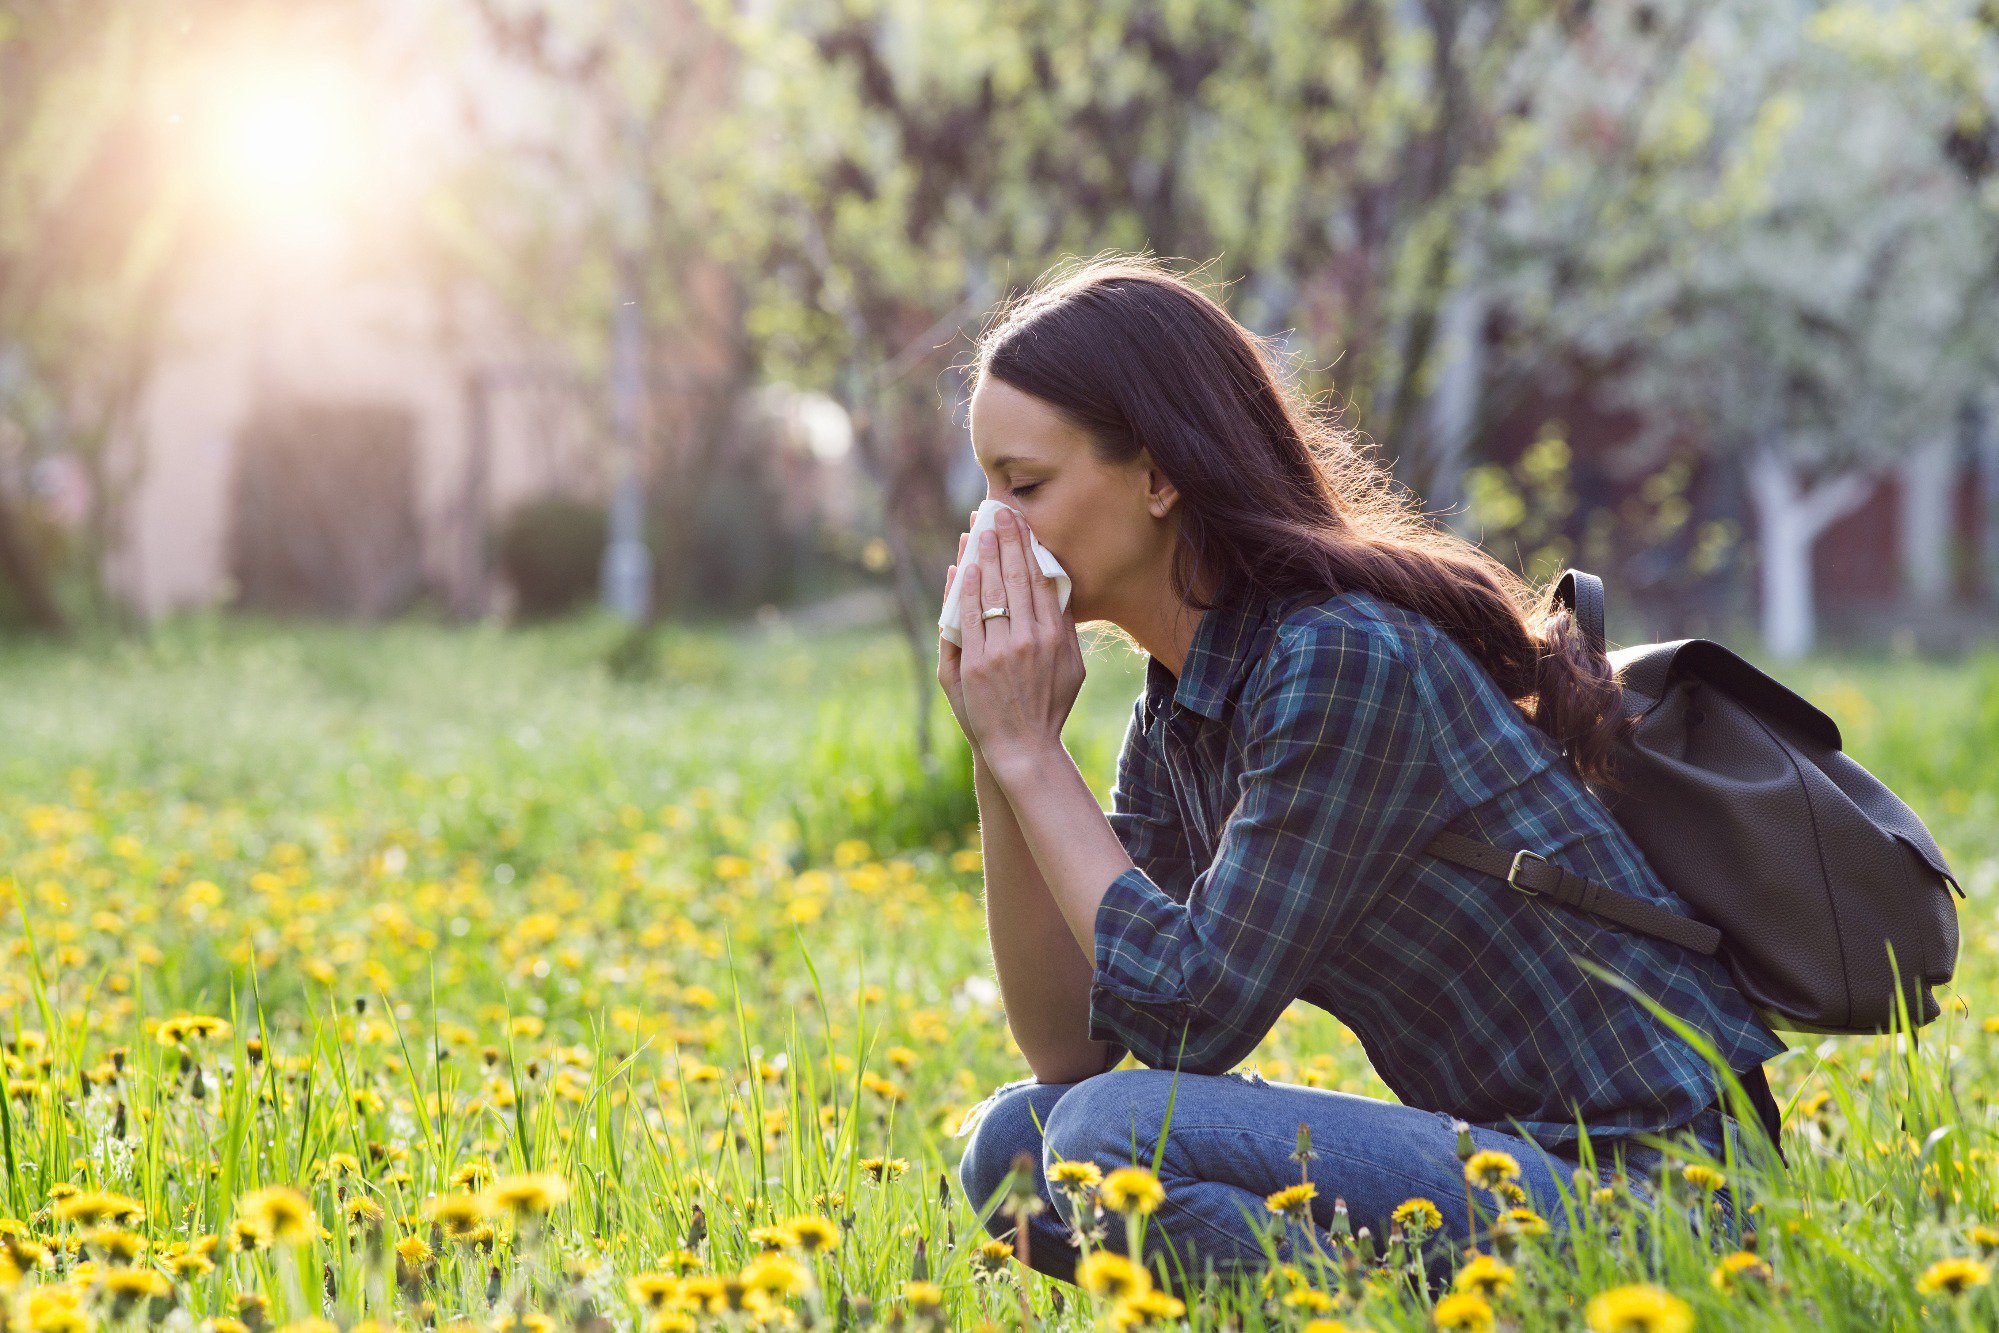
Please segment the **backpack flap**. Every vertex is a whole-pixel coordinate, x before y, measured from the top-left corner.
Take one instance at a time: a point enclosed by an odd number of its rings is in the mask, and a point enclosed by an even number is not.
[[[1920,819],[1883,784],[1841,751],[1838,727],[1825,713],[1718,643],[1693,639],[1625,648],[1607,656],[1626,685],[1626,711],[1637,719],[1616,753],[1618,784],[1600,794],[1668,888],[1724,934],[1722,954],[1744,995],[1774,1027],[1827,1032],[1875,1032],[1891,1027],[1897,981],[1888,956],[1891,948],[1912,1021],[1926,1024],[1940,1009],[1929,988],[1951,978],[1958,948],[1956,913],[1944,883],[1962,892]]]
[[[1659,698],[1674,676],[1694,677],[1724,690],[1757,712],[1802,732],[1816,744],[1837,751],[1843,740],[1834,720],[1810,702],[1716,641],[1693,638],[1621,649],[1606,655],[1618,672],[1628,697],[1634,690],[1641,698],[1627,701],[1626,712],[1641,711]]]

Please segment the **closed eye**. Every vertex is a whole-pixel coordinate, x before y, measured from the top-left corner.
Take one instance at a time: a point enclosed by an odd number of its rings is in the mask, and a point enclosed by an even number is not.
[[[1031,483],[1021,486],[1017,486],[1013,488],[1013,493],[1018,496],[1024,496],[1039,488],[1042,483]]]

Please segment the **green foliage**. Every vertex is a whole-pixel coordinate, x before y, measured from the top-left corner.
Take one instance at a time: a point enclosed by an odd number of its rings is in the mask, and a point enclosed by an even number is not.
[[[1572,564],[1623,581],[1618,571],[1637,553],[1652,557],[1668,552],[1680,553],[1667,581],[1700,580],[1716,574],[1735,556],[1739,544],[1736,524],[1724,518],[1695,522],[1690,497],[1694,460],[1678,456],[1651,474],[1615,507],[1584,504],[1575,491],[1573,452],[1564,422],[1549,420],[1514,464],[1482,463],[1466,470],[1468,512],[1476,539],[1539,585]]]

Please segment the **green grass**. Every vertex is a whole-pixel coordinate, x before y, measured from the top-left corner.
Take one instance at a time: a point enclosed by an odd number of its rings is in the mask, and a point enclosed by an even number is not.
[[[827,1219],[840,1239],[832,1253],[795,1255],[810,1284],[765,1312],[773,1325],[925,1319],[916,1253],[955,1326],[1009,1325],[1026,1300],[1036,1326],[1085,1326],[1102,1307],[978,1248],[986,1236],[956,1185],[956,1119],[995,1084],[1026,1072],[999,1013],[967,982],[988,976],[969,763],[941,695],[926,691],[941,748],[931,769],[916,757],[909,654],[893,636],[670,629],[637,655],[597,619],[514,632],[405,623],[372,630],[192,618],[135,639],[0,648],[0,1027],[5,1040],[4,1212],[61,1260],[0,1299],[0,1310],[56,1328],[62,1291],[99,1321],[201,1323],[253,1292],[272,1327],[315,1319],[487,1327],[543,1311],[563,1329],[644,1324],[626,1280],[645,1273],[740,1275],[766,1226],[803,1214]],[[1990,1327],[1999,1317],[1989,1284],[1955,1299],[1918,1290],[1934,1260],[1978,1254],[1974,1224],[1999,1224],[1994,1152],[1999,939],[1991,927],[1999,655],[1957,664],[1832,659],[1775,671],[1839,720],[1851,752],[1923,813],[1969,890],[1957,1000],[1920,1039],[1799,1037],[1772,1069],[1780,1100],[1794,1100],[1787,1181],[1754,1162],[1720,1164],[1760,1199],[1758,1248],[1775,1282],[1714,1286],[1715,1250],[1688,1226],[1632,1226],[1626,1201],[1581,1198],[1569,1241],[1518,1241],[1498,1316],[1522,1328],[1576,1327],[1592,1295],[1644,1281],[1676,1293],[1701,1327]],[[1423,1329],[1437,1318],[1407,1245],[1362,1270],[1289,1276],[1193,1301],[1193,1327],[1293,1328],[1329,1298],[1355,1326]],[[1268,1077],[1384,1096],[1352,1035],[1324,1014],[1295,1005],[1254,1057]],[[1103,798],[1143,660],[1115,647],[1097,652],[1066,740]],[[542,1222],[501,1209],[468,1239],[453,1239],[433,1214],[438,1199],[468,1195],[466,1172],[560,1179],[568,1197]],[[323,1233],[293,1247],[226,1243],[259,1186],[296,1187]],[[148,1252],[124,1266],[59,1201],[69,1188],[130,1196]],[[159,1020],[193,1013],[230,1021],[215,1040],[162,1041]],[[116,1297],[132,1268],[171,1271],[163,1297]],[[185,1254],[203,1236],[221,1237],[208,1272]]]

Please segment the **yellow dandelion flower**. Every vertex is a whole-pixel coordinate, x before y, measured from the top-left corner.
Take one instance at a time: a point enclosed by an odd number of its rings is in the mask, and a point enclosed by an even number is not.
[[[489,1209],[519,1217],[545,1215],[565,1201],[569,1192],[567,1183],[561,1175],[554,1173],[532,1173],[497,1178],[486,1190],[483,1196]]]
[[[103,1226],[94,1229],[85,1236],[86,1242],[102,1256],[116,1263],[129,1264],[139,1257],[146,1243],[143,1238],[128,1230],[115,1226]]]
[[[1494,1221],[1494,1235],[1513,1237],[1538,1237],[1547,1234],[1549,1227],[1545,1219],[1531,1208],[1517,1207],[1502,1211]]]
[[[1111,1312],[1109,1321],[1114,1328],[1124,1328],[1147,1325],[1155,1321],[1178,1319],[1185,1313],[1184,1303],[1171,1295],[1155,1289],[1149,1289],[1117,1302]]]
[[[162,1021],[156,1033],[156,1038],[161,1045],[184,1048],[194,1042],[215,1041],[226,1038],[234,1030],[227,1020],[215,1016],[184,1014]]]
[[[1317,1195],[1313,1182],[1305,1181],[1281,1189],[1266,1196],[1265,1202],[1269,1212],[1302,1220],[1309,1217],[1309,1203]]]
[[[500,1318],[492,1326],[496,1333],[552,1333],[557,1327],[556,1321],[548,1315],[537,1312],[523,1312]]]
[[[1585,1307],[1585,1324],[1593,1333],[1689,1333],[1693,1324],[1691,1307],[1683,1299],[1653,1284],[1637,1283],[1609,1289],[1592,1297]]]
[[[727,1296],[722,1278],[712,1274],[695,1274],[684,1279],[681,1288],[682,1298],[696,1308],[705,1312],[719,1314],[728,1309]]]
[[[104,1270],[95,1275],[94,1285],[117,1304],[127,1304],[168,1296],[172,1290],[171,1284],[164,1274],[149,1268],[118,1267]]]
[[[1703,1163],[1688,1163],[1683,1167],[1682,1176],[1687,1182],[1703,1192],[1711,1194],[1723,1187],[1727,1181],[1724,1173]]]
[[[355,1226],[366,1227],[379,1226],[385,1219],[385,1212],[378,1203],[364,1196],[357,1195],[347,1201],[343,1210],[350,1224]]]
[[[909,1166],[908,1160],[900,1158],[871,1157],[862,1159],[859,1164],[876,1184],[899,1177]]]
[[[1435,1328],[1453,1333],[1491,1333],[1495,1326],[1494,1312],[1487,1300],[1474,1292],[1459,1291],[1445,1296],[1438,1301],[1432,1312]]]
[[[494,1172],[490,1163],[484,1160],[474,1159],[465,1162],[458,1167],[451,1179],[451,1183],[458,1191],[469,1192],[476,1191],[493,1179]]]
[[[1426,1234],[1439,1230],[1443,1224],[1443,1217],[1437,1205],[1427,1198],[1419,1196],[1404,1201],[1392,1211],[1391,1220],[1406,1230],[1420,1231]]]
[[[1468,1259],[1460,1268],[1455,1276],[1453,1285],[1456,1290],[1472,1292],[1489,1300],[1505,1295],[1515,1283],[1515,1271],[1511,1266],[1492,1256],[1480,1254]]]
[[[90,1226],[106,1222],[133,1224],[144,1218],[144,1210],[138,1202],[126,1196],[110,1192],[91,1191],[70,1193],[57,1199],[54,1206],[54,1213],[59,1220]]]
[[[1469,1184],[1488,1190],[1495,1190],[1503,1184],[1517,1180],[1520,1173],[1519,1162],[1510,1154],[1494,1148],[1476,1151],[1464,1164],[1464,1173]]]
[[[788,1255],[774,1252],[756,1257],[742,1269],[741,1276],[746,1285],[775,1298],[781,1299],[805,1293],[812,1287],[812,1274],[800,1261]]]
[[[911,1309],[924,1310],[935,1310],[941,1306],[943,1295],[942,1288],[934,1283],[918,1280],[910,1280],[903,1283],[902,1294]]]
[[[789,1227],[779,1224],[772,1224],[751,1228],[747,1234],[747,1239],[764,1251],[777,1251],[792,1247],[796,1242],[796,1237]]]
[[[245,1194],[238,1202],[238,1217],[247,1222],[272,1244],[288,1245],[301,1243],[317,1234],[319,1229],[312,1205],[305,1195],[287,1186],[270,1186]]]
[[[54,1257],[47,1247],[24,1235],[9,1232],[0,1236],[0,1289],[9,1288],[30,1273],[53,1265]]]
[[[82,1291],[65,1283],[38,1286],[28,1294],[22,1308],[25,1327],[33,1333],[87,1333],[94,1322],[85,1306]]]
[[[988,1239],[980,1244],[973,1253],[973,1263],[980,1274],[991,1276],[1003,1270],[1014,1257],[1014,1248],[1009,1242],[997,1239]]]
[[[627,1290],[634,1302],[650,1310],[659,1310],[664,1308],[679,1296],[681,1289],[680,1279],[670,1274],[653,1272],[635,1275],[627,1280]]]
[[[482,1196],[466,1193],[456,1193],[432,1197],[424,1203],[425,1218],[439,1225],[448,1237],[462,1238],[470,1234],[486,1221],[489,1211],[486,1200]]]
[[[1096,1162],[1059,1159],[1052,1164],[1048,1174],[1050,1182],[1067,1193],[1078,1194],[1097,1187],[1102,1182],[1103,1172]]]
[[[1139,1216],[1150,1215],[1164,1200],[1164,1189],[1158,1179],[1149,1170],[1135,1165],[1117,1168],[1106,1175],[1099,1186],[1099,1194],[1105,1205],[1116,1212]]]
[[[1976,1259],[1954,1257],[1939,1260],[1929,1266],[1915,1284],[1918,1293],[1926,1296],[1940,1294],[1955,1297],[1987,1284],[1990,1279],[1990,1266]]]
[[[1079,1262],[1076,1268],[1076,1283],[1091,1295],[1112,1300],[1125,1300],[1152,1288],[1152,1280],[1148,1271],[1126,1256],[1107,1249],[1097,1249]]]
[[[799,1214],[786,1219],[785,1225],[793,1235],[793,1245],[807,1253],[820,1253],[833,1251],[837,1247],[840,1233],[836,1224],[824,1217],[812,1214]]]
[[[1773,1272],[1769,1264],[1753,1251],[1735,1251],[1723,1257],[1710,1272],[1710,1282],[1718,1290],[1733,1293],[1744,1280],[1767,1284],[1772,1278]]]

